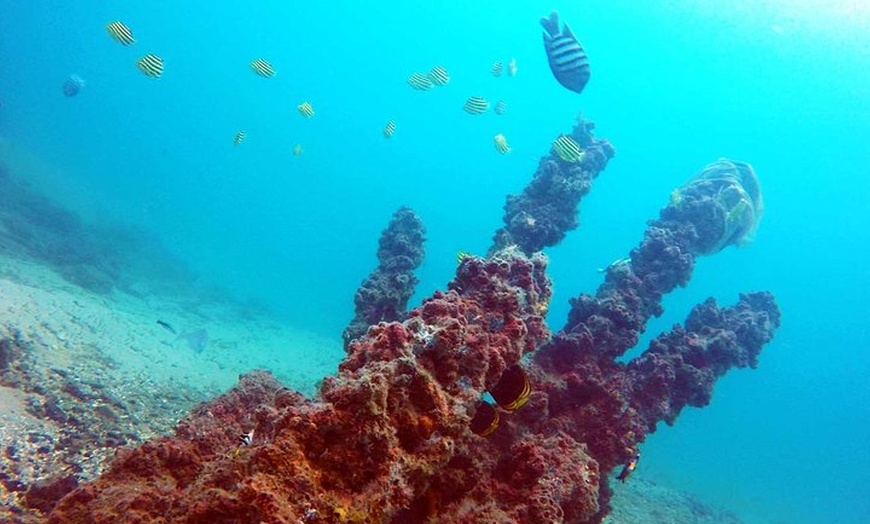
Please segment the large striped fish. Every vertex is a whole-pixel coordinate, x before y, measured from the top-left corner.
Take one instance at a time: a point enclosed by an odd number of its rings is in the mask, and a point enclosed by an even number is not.
[[[582,47],[566,23],[560,28],[558,13],[554,10],[548,18],[542,18],[541,23],[545,30],[543,35],[545,48],[551,70],[558,82],[568,89],[580,93],[588,81],[590,74],[588,59]]]

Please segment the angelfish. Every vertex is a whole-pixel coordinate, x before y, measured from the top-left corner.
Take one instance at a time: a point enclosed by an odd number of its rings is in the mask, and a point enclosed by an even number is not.
[[[540,21],[545,30],[543,35],[545,48],[552,73],[560,84],[570,90],[580,93],[588,81],[590,74],[589,64],[587,55],[567,24],[563,24],[560,30],[559,17],[557,12],[553,11],[548,18],[542,18]]]

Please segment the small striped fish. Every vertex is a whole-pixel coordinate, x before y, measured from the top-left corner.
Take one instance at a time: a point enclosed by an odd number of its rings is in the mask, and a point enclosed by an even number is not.
[[[567,162],[574,163],[581,161],[585,155],[580,145],[572,138],[566,135],[561,135],[552,143],[552,148],[561,159]]]
[[[489,107],[489,103],[483,98],[478,96],[473,96],[468,98],[464,105],[463,110],[470,114],[476,115],[485,113]]]
[[[558,13],[553,11],[548,19],[543,17],[540,22],[546,31],[543,35],[545,48],[552,73],[560,84],[570,90],[580,93],[588,81],[590,74],[588,58],[580,44],[567,25],[563,23],[563,29],[560,30]]]
[[[432,83],[436,86],[444,86],[448,84],[450,79],[448,73],[445,68],[440,66],[436,66],[426,75]]]
[[[495,77],[500,77],[502,73],[503,69],[503,65],[501,61],[496,61],[492,64],[491,69],[491,74]]]
[[[304,154],[304,149],[302,145],[301,144],[297,144],[292,148],[292,152],[294,156],[300,156]]]
[[[300,104],[296,107],[301,115],[306,118],[310,118],[314,116],[315,112],[312,106],[309,102],[305,101]]]
[[[115,21],[106,25],[106,30],[111,37],[123,45],[126,46],[133,44],[135,41],[131,31],[126,25],[119,21]]]
[[[494,144],[497,151],[502,154],[505,154],[511,151],[511,150],[504,135],[502,134],[497,134],[494,138]]]
[[[275,77],[276,73],[274,69],[270,63],[261,58],[257,58],[250,63],[251,69],[257,74],[265,78],[270,78]]]
[[[517,71],[517,65],[516,60],[515,58],[511,58],[508,64],[507,69],[508,76],[512,77],[516,75]]]
[[[386,125],[383,130],[383,135],[387,138],[388,138],[392,137],[395,131],[396,127],[395,121],[394,120],[390,120]]]
[[[240,129],[235,135],[233,139],[233,142],[235,146],[237,146],[242,142],[244,141],[246,135],[244,131]]]
[[[138,69],[147,76],[155,78],[159,78],[162,76],[164,69],[164,62],[162,58],[153,54],[145,54],[136,64]]]
[[[426,91],[432,88],[433,84],[432,80],[428,77],[420,73],[413,73],[407,80],[408,84],[413,88],[417,90]]]
[[[506,111],[506,105],[505,101],[501,100],[499,100],[494,106],[494,112],[498,115],[503,115]]]

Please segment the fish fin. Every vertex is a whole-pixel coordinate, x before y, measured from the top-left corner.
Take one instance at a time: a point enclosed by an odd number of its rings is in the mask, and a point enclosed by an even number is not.
[[[576,42],[578,42],[577,38],[575,36],[568,25],[564,23],[561,31],[561,35],[569,37],[572,39]]]
[[[551,38],[559,33],[559,19],[557,11],[553,11],[548,18],[541,18],[540,22]]]

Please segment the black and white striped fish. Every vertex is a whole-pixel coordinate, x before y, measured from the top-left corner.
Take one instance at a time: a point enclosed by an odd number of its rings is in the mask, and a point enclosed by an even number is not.
[[[118,42],[125,46],[133,44],[135,40],[130,30],[126,25],[119,21],[113,21],[106,25],[106,29],[109,35]]]
[[[147,76],[154,78],[159,78],[162,76],[164,69],[164,62],[162,58],[153,54],[145,54],[136,64],[138,69]]]
[[[250,67],[256,74],[265,78],[271,78],[275,76],[276,72],[272,66],[269,62],[261,58],[257,58],[250,63]]]
[[[473,96],[468,98],[463,107],[464,111],[470,114],[476,115],[485,113],[489,107],[489,103],[483,98],[478,96]]]
[[[590,74],[588,58],[579,42],[565,23],[560,30],[558,13],[554,10],[548,18],[542,18],[540,22],[546,31],[543,35],[545,48],[552,73],[560,84],[570,90],[580,93],[588,81]]]
[[[386,125],[383,130],[383,134],[385,138],[390,138],[392,137],[394,133],[396,128],[396,124],[394,120],[390,120]]]

